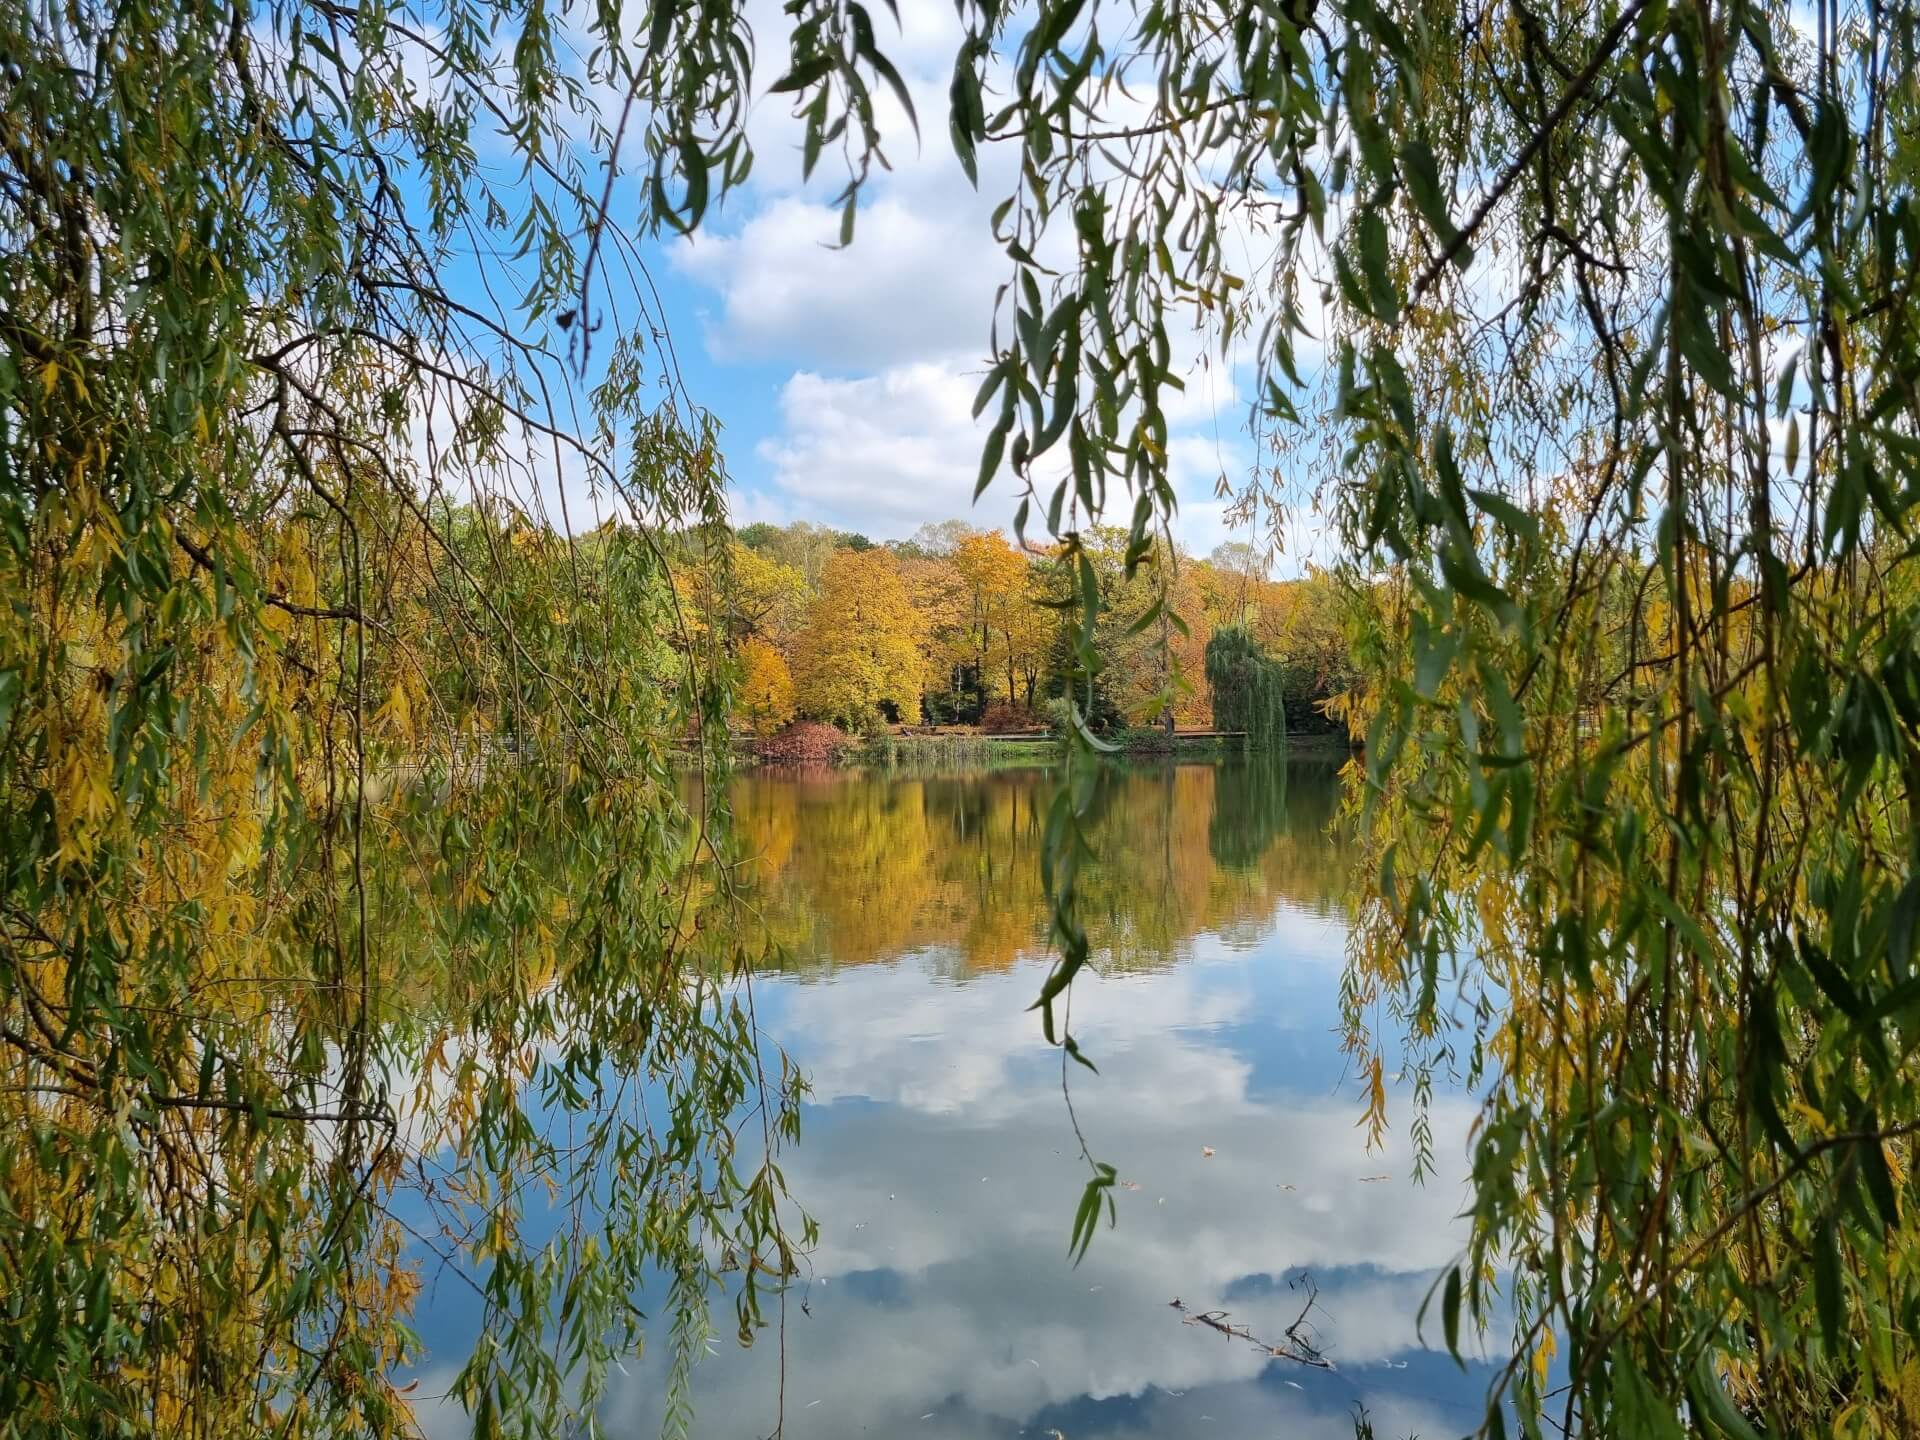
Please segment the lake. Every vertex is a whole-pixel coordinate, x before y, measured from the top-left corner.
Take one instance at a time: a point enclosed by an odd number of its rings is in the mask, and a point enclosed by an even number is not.
[[[1469,1100],[1437,1090],[1431,1115],[1440,1174],[1412,1182],[1404,1089],[1385,1149],[1366,1150],[1359,1088],[1341,1053],[1339,991],[1346,933],[1341,895],[1349,857],[1336,829],[1340,779],[1331,759],[1116,765],[1093,832],[1101,864],[1082,886],[1096,962],[1073,988],[1072,1030],[1100,1073],[1070,1068],[1071,1099],[1094,1155],[1118,1167],[1117,1228],[1103,1226],[1077,1269],[1066,1251],[1085,1172],[1062,1090],[1061,1051],[1046,1046],[1032,1002],[1047,968],[1037,854],[1055,775],[1040,767],[918,779],[854,772],[740,778],[731,799],[755,864],[752,895],[792,961],[754,984],[759,1023],[812,1077],[802,1139],[782,1161],[790,1192],[820,1224],[819,1242],[787,1298],[783,1346],[777,1320],[749,1350],[735,1345],[724,1309],[694,1379],[696,1435],[738,1437],[808,1436],[1350,1436],[1363,1409],[1378,1436],[1463,1434],[1479,1421],[1488,1374],[1421,1345],[1415,1319],[1435,1273],[1458,1253]],[[603,1417],[612,1435],[646,1437],[660,1430],[665,1334],[616,1381]],[[430,1285],[421,1333],[457,1346],[459,1294]],[[427,1408],[431,1430],[458,1434],[456,1418]]]

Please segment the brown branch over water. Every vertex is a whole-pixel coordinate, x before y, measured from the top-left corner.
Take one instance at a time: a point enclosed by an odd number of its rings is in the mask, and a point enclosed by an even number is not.
[[[1611,59],[1630,28],[1649,0],[1633,0],[1602,36],[1591,59],[1485,196],[1465,223],[1420,274],[1409,295],[1409,308],[1419,302],[1444,271],[1461,253],[1561,124],[1565,121]]]

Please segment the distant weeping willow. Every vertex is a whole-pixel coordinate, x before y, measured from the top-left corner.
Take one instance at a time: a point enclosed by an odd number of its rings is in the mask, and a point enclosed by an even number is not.
[[[1285,670],[1267,655],[1243,624],[1215,630],[1205,649],[1205,673],[1211,692],[1214,724],[1217,729],[1242,733],[1250,747],[1267,748],[1286,743]]]

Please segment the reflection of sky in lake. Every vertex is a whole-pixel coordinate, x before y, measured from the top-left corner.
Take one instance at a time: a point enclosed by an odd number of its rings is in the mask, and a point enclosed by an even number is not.
[[[1166,966],[1080,980],[1073,996],[1073,1030],[1101,1072],[1072,1071],[1073,1103],[1095,1154],[1119,1168],[1118,1229],[1102,1229],[1078,1269],[1066,1257],[1068,1229],[1085,1175],[1061,1093],[1060,1052],[1046,1048],[1031,1004],[1045,967],[1038,956],[974,975],[932,946],[887,961],[760,980],[760,1022],[808,1070],[814,1089],[800,1144],[783,1161],[790,1189],[820,1223],[820,1241],[787,1309],[785,1433],[792,1440],[831,1436],[1351,1436],[1356,1404],[1363,1403],[1379,1436],[1460,1434],[1474,1427],[1487,1380],[1420,1346],[1415,1318],[1436,1270],[1456,1256],[1469,1103],[1443,1092],[1433,1102],[1438,1177],[1412,1185],[1402,1097],[1387,1149],[1367,1153],[1336,1033],[1344,932],[1326,894],[1277,894],[1263,923],[1191,934]],[[779,1339],[771,1328],[749,1352],[724,1339],[696,1370],[695,1433],[740,1438],[771,1433],[779,1416]],[[1277,1342],[1301,1312],[1303,1271],[1320,1287],[1310,1319],[1335,1372],[1308,1369],[1182,1320],[1175,1297]],[[603,1417],[611,1435],[649,1436],[659,1429],[665,1337],[617,1383]],[[1328,775],[1285,792],[1324,820]],[[848,803],[870,803],[868,786],[848,791]],[[458,1433],[443,1413],[434,1431]]]

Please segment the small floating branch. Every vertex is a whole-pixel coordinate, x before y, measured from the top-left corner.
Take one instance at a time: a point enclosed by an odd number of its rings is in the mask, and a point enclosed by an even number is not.
[[[1183,1314],[1183,1324],[1208,1328],[1226,1337],[1247,1343],[1271,1357],[1285,1359],[1312,1368],[1332,1371],[1337,1368],[1302,1331],[1312,1331],[1307,1322],[1318,1297],[1318,1290],[1310,1275],[1303,1275],[1300,1280],[1307,1288],[1307,1301],[1300,1314],[1284,1333],[1285,1343],[1275,1344],[1255,1336],[1247,1326],[1233,1323],[1229,1312],[1222,1310],[1194,1311],[1177,1297],[1170,1302],[1170,1307]]]

